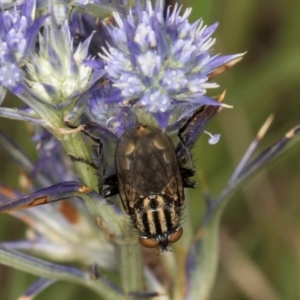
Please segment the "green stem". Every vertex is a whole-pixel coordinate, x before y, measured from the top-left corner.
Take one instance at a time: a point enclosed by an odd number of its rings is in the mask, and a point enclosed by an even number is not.
[[[216,274],[218,264],[219,246],[219,225],[221,213],[219,211],[210,222],[206,226],[199,230],[194,244],[193,255],[195,256],[193,264],[197,266],[192,273],[191,278],[191,289],[189,295],[190,299],[197,300],[208,300],[213,286]]]
[[[128,219],[119,216],[110,205],[101,205],[101,207],[92,201],[85,201],[86,205],[93,216],[102,216],[102,221],[105,221],[109,228],[113,228],[113,232],[116,236],[115,239],[129,240],[129,243],[120,244],[116,243],[117,258],[119,261],[119,267],[118,265],[122,288],[125,293],[141,291],[144,290],[144,284],[142,264],[142,256],[140,247],[137,243],[137,235],[132,233],[132,229],[128,225]],[[72,134],[67,134],[59,137],[67,153],[71,153],[78,157],[80,157],[91,160],[87,147],[80,133],[76,133]],[[97,179],[95,175],[95,170],[88,165],[79,162],[75,164],[76,169],[83,183],[88,186],[95,189],[97,186]],[[101,214],[99,211],[101,208]]]
[[[123,245],[118,245],[117,250],[117,254],[119,265],[119,273],[122,287],[123,291],[127,294],[133,292],[143,291],[145,288],[142,264],[143,266],[141,248],[137,241],[136,234],[134,238],[134,243],[127,243]]]
[[[55,137],[59,138],[66,152],[66,153],[70,153],[78,157],[83,158],[89,161],[93,161],[90,154],[90,149],[88,149],[81,133],[73,133],[75,134],[70,134],[58,135]],[[74,165],[76,172],[80,177],[82,182],[87,186],[97,191],[97,178],[95,175],[95,170],[90,166],[86,164],[79,162],[75,162]]]

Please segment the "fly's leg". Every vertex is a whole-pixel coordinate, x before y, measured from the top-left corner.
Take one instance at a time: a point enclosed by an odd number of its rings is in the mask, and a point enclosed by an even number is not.
[[[103,145],[101,140],[97,137],[89,133],[86,129],[87,126],[83,125],[81,125],[83,129],[80,131],[84,134],[89,137],[92,141],[96,143],[96,147],[97,151],[96,150],[97,156],[97,165],[93,162],[80,157],[76,157],[72,154],[68,154],[69,157],[74,161],[86,163],[92,167],[97,170],[98,184],[98,191],[101,196],[104,197],[103,190],[105,169],[103,165]],[[78,127],[73,125],[69,122],[65,122],[66,126],[71,127],[69,128],[75,129]]]
[[[102,195],[100,193],[100,188],[98,193],[105,198],[113,196],[119,193],[119,188],[118,190],[116,175],[112,175],[104,179],[104,184],[110,186],[102,190]],[[93,162],[80,157],[77,157],[72,154],[68,153],[70,154],[67,154],[70,159],[75,162],[81,162],[89,165],[93,168],[99,172],[99,169],[97,165]],[[98,182],[99,184],[99,180],[98,178]],[[99,173],[98,176],[100,177]]]
[[[186,143],[184,136],[179,133],[178,134],[178,135],[183,146],[186,152],[187,157],[191,168],[188,168],[180,167],[180,171],[182,176],[183,182],[183,187],[188,188],[196,188],[197,184],[197,182],[189,178],[195,175],[195,167],[194,162],[193,162],[191,153]],[[184,160],[185,162],[185,158],[182,162],[182,165]]]
[[[94,142],[96,143],[97,153],[97,164],[91,161],[89,161],[83,158],[77,157],[71,154],[68,154],[72,161],[82,162],[88,164],[93,168],[97,170],[98,184],[98,191],[101,196],[105,198],[110,197],[119,193],[117,177],[115,174],[105,178],[104,158],[103,153],[103,144],[100,138],[93,135],[86,130],[90,126],[87,124],[83,124],[81,132],[90,138]],[[66,125],[71,128],[76,129],[77,127],[73,125],[69,122],[66,122]],[[110,186],[104,189],[103,188],[104,184]]]
[[[189,149],[184,135],[183,134],[184,131],[189,124],[190,122],[189,123],[190,118],[183,126],[183,127],[180,128],[178,132],[178,136],[183,147],[185,151],[188,162],[189,162],[190,168],[189,170],[190,174],[188,177],[192,177],[195,173],[195,166],[193,161],[192,156],[190,149]]]
[[[181,167],[180,170],[183,180],[183,187],[188,188],[196,188],[197,184],[197,182],[189,178],[192,177],[194,175],[195,171],[187,168]]]
[[[74,162],[81,162],[86,164],[90,166],[96,170],[98,171],[98,167],[97,164],[96,164],[92,161],[90,161],[86,159],[81,157],[77,157],[70,153],[68,153],[67,156]]]
[[[195,166],[193,161],[191,152],[188,146],[184,133],[188,127],[198,120],[201,115],[203,112],[203,108],[200,108],[200,109],[194,112],[193,114],[178,131],[178,136],[182,145],[183,148],[186,154],[186,156],[190,166],[190,168],[186,168],[182,167],[180,168],[183,180],[183,183],[184,187],[191,188],[195,188],[197,184],[196,182],[190,179],[190,177],[194,176],[195,172]],[[185,160],[185,158],[182,163],[183,166]]]
[[[104,179],[104,184],[110,186],[103,190],[103,197],[105,198],[110,197],[119,193],[118,185],[117,176],[118,175],[114,174],[110,176],[109,176]]]
[[[102,141],[98,138],[88,132],[84,130],[82,132],[92,140],[96,143],[97,163],[98,182],[98,186],[99,194],[103,197],[104,197],[104,193],[103,188],[105,180],[105,170],[104,165],[103,146]]]
[[[97,263],[93,263],[89,268],[90,276],[91,279],[96,281],[97,280],[98,280],[101,275],[99,269],[99,265],[98,267]]]

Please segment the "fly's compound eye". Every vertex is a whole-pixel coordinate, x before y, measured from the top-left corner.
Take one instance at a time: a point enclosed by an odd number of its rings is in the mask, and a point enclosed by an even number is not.
[[[149,238],[141,236],[140,235],[139,240],[140,244],[145,247],[148,248],[154,248],[158,246],[158,244],[156,240],[156,239]]]
[[[183,233],[183,231],[182,227],[178,228],[170,237],[170,243],[174,243],[178,241],[181,237]]]

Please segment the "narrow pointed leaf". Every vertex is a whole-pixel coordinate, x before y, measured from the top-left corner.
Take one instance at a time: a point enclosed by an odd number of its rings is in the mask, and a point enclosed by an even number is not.
[[[41,119],[33,117],[20,110],[11,108],[1,107],[0,110],[0,117],[2,117],[15,120],[26,121],[31,123],[32,124],[36,125],[45,126],[46,123]]]
[[[72,267],[51,263],[40,259],[34,258],[28,255],[15,251],[10,251],[0,246],[0,263],[10,267],[42,277],[48,278],[50,279],[61,280],[78,283],[79,284],[84,285],[93,290],[103,297],[105,299],[109,300],[109,299],[113,300],[126,299],[118,289],[110,282],[104,278],[100,277],[96,280],[94,280],[90,272],[85,271]]]
[[[24,294],[17,299],[18,300],[31,300],[33,299],[43,291],[51,285],[55,283],[56,281],[55,279],[41,278],[40,278],[32,284],[24,293]]]
[[[77,182],[73,181],[66,182],[60,183],[44,189],[42,189],[29,195],[25,196],[7,203],[0,205],[0,213],[10,212],[25,209],[36,206],[67,199],[73,197],[79,197],[81,194],[91,192],[90,189]]]

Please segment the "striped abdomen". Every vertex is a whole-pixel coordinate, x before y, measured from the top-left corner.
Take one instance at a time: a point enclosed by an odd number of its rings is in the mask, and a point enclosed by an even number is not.
[[[159,235],[167,232],[171,231],[178,226],[179,221],[180,217],[180,210],[176,209],[175,203],[167,200],[161,195],[151,195],[144,198],[139,207],[137,207],[133,210],[134,218],[134,224],[137,229],[143,234],[151,236]]]

